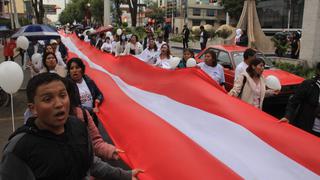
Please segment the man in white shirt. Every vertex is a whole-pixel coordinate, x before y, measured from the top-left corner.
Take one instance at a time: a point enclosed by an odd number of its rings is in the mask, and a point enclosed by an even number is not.
[[[250,48],[248,48],[244,53],[244,60],[239,64],[237,66],[235,70],[235,75],[234,80],[236,80],[239,75],[243,72],[246,71],[247,68],[251,61],[256,58],[256,51]]]

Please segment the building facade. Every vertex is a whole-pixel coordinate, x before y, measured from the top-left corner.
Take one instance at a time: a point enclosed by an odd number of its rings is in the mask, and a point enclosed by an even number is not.
[[[158,0],[158,6],[166,9],[166,14],[167,22],[171,23],[174,29],[178,26],[178,30],[182,30],[183,25],[187,24],[189,27],[210,24],[208,25],[216,26],[221,24],[225,24],[226,20],[225,12],[222,4],[221,0],[165,0],[167,1],[162,0]],[[161,6],[159,2],[166,4]]]
[[[257,10],[260,22],[262,27],[264,31],[269,32],[276,32],[288,29],[288,27],[292,30],[297,30],[302,28],[303,15],[304,11],[304,6],[305,0],[261,0],[257,2]]]
[[[197,26],[204,25],[208,24],[213,26],[223,24],[227,23],[226,22],[226,18],[224,8],[220,2],[216,1],[200,0],[190,0],[188,1],[187,14],[187,22],[189,26]]]

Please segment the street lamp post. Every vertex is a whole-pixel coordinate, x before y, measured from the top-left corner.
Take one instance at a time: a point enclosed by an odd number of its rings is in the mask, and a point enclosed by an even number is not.
[[[291,8],[292,4],[291,0],[288,0],[288,20],[287,31],[290,32],[290,28],[291,14]]]
[[[103,23],[104,21],[104,26],[110,25],[111,24],[110,17],[110,0],[104,0],[104,19]]]

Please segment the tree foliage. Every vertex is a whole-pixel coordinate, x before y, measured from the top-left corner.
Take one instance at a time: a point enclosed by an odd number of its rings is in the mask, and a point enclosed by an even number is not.
[[[103,23],[104,9],[104,1],[102,0],[91,0],[91,9],[90,7],[91,13],[95,21],[102,24]]]
[[[103,0],[91,0],[90,3],[90,9],[88,6],[89,0],[72,0],[66,7],[59,17],[59,20],[62,24],[71,23],[75,20],[78,22],[82,22],[85,18],[86,14],[88,17],[88,14],[92,15],[93,20],[99,23],[103,23],[103,15],[104,9]],[[87,12],[90,11],[90,13]]]
[[[244,3],[245,0],[223,0],[222,2],[224,6],[226,12],[228,12],[231,18],[236,19],[234,20],[238,21],[241,15]]]

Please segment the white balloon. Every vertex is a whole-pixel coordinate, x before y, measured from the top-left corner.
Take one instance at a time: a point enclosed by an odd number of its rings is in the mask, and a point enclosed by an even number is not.
[[[197,63],[195,59],[193,58],[189,58],[187,61],[186,66],[189,67],[195,67]]]
[[[177,67],[181,60],[179,57],[174,57],[170,59],[169,62],[171,69],[175,69]]]
[[[281,90],[281,84],[279,80],[276,76],[270,75],[266,77],[266,86],[271,89],[274,90]]]
[[[117,29],[116,33],[118,33],[116,34],[120,36],[122,34],[122,30],[121,29]]]
[[[17,92],[22,84],[24,76],[22,69],[17,63],[11,61],[7,61],[0,64],[0,85],[2,89],[6,92],[10,94]]]
[[[106,34],[107,37],[112,37],[112,33],[109,31],[107,31]]]
[[[39,62],[40,64],[40,62],[42,59],[42,55],[38,53],[34,53],[36,54],[33,54],[31,58],[32,62],[33,65],[37,65]]]
[[[17,47],[20,47],[22,49],[27,50],[29,45],[29,40],[24,36],[20,36],[17,38],[17,42],[16,40]]]

